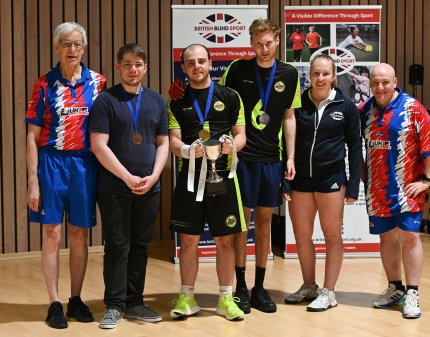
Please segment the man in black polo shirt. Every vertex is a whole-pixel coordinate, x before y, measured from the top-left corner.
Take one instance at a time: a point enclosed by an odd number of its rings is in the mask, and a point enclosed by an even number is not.
[[[117,326],[122,317],[152,322],[161,321],[161,316],[144,304],[143,294],[148,256],[147,247],[151,239],[154,223],[159,210],[160,176],[168,157],[168,130],[166,106],[163,97],[140,84],[147,70],[146,53],[138,44],[127,44],[118,50],[116,67],[121,77],[121,82],[100,95],[93,105],[90,116],[91,147],[101,165],[98,186],[97,202],[99,206],[103,225],[104,244],[104,276],[105,288],[104,301],[107,309],[100,323],[100,328],[111,329]]]

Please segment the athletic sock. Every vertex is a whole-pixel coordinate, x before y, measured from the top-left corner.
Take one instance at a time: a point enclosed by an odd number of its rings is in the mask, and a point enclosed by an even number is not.
[[[256,266],[255,275],[255,283],[254,287],[258,289],[259,288],[263,288],[263,286],[265,275],[266,268],[262,267]]]
[[[236,288],[245,288],[247,287],[246,283],[245,276],[246,267],[235,266],[236,282]]]
[[[400,290],[404,292],[405,291],[405,287],[403,285],[401,280],[396,280],[394,281],[389,281],[389,284],[391,284],[395,285],[396,289],[396,290]]]
[[[193,297],[194,295],[194,285],[181,285],[181,292],[190,297]]]
[[[411,285],[407,285],[406,288],[407,290],[412,289],[418,291],[418,285],[416,286]]]
[[[230,286],[220,286],[219,289],[219,294],[220,298],[224,298],[228,293],[231,297],[232,295],[232,288],[234,287]]]

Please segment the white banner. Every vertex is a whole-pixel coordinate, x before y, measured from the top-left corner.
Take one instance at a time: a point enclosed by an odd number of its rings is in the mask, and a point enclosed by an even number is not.
[[[174,78],[180,78],[185,81],[185,76],[182,71],[180,65],[180,54],[183,48],[191,44],[196,43],[204,45],[210,50],[212,62],[212,67],[211,76],[213,80],[217,81],[226,69],[230,62],[238,58],[250,58],[255,55],[250,44],[249,27],[256,18],[267,18],[267,5],[208,5],[202,6],[186,5],[182,6],[173,4],[172,9],[173,60]]]
[[[357,104],[366,100],[371,96],[369,76],[371,69],[380,61],[380,34],[381,6],[285,6],[284,10],[286,47],[285,53],[287,62],[291,63],[299,70],[302,92],[310,86],[309,73],[309,63],[312,53],[324,53],[330,55],[334,60],[337,66],[337,85],[342,91],[345,96],[349,97]],[[368,219],[365,203],[364,187],[361,182],[359,198],[355,204],[345,204],[342,231],[345,256],[379,256],[379,236],[369,234]],[[286,219],[285,248],[284,257],[297,257],[297,249],[287,206],[286,209]],[[317,217],[315,223],[313,239],[318,256],[325,256],[325,240]],[[300,44],[302,40],[306,41]]]

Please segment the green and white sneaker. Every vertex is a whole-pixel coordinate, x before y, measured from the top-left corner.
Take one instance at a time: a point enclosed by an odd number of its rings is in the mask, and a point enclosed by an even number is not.
[[[241,300],[237,297],[234,297],[228,294],[223,298],[219,298],[217,307],[216,312],[218,315],[225,316],[227,320],[233,321],[234,320],[242,320],[244,317],[244,312],[239,308],[237,304]]]
[[[170,311],[170,315],[172,319],[176,319],[185,317],[186,316],[190,316],[195,314],[199,312],[200,308],[197,303],[194,297],[192,296],[187,296],[185,293],[181,292],[179,294],[179,298],[173,301],[175,305],[175,307]]]

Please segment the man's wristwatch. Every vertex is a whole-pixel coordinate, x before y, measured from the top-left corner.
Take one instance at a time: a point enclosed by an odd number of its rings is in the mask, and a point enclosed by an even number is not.
[[[425,181],[430,183],[430,177],[428,177],[424,172],[421,176],[421,180]]]

